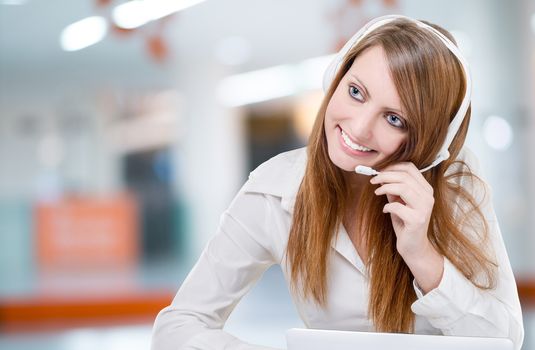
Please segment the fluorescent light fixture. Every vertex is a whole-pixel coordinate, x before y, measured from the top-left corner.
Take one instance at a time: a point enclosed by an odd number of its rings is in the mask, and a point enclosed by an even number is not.
[[[301,88],[305,90],[322,89],[323,85],[323,79],[324,73],[330,63],[331,63],[335,56],[335,54],[332,54],[308,59],[300,63],[297,68],[299,69],[300,82]]]
[[[105,18],[98,16],[92,16],[71,24],[62,31],[60,39],[60,43],[63,50],[68,51],[74,51],[82,49],[97,43],[105,37],[108,29],[108,24]]]
[[[236,75],[223,79],[218,88],[217,94],[220,100],[225,104],[229,106],[238,106],[258,102],[290,95],[296,93],[296,86],[292,68],[288,66],[282,65],[256,71]]]
[[[112,17],[115,24],[120,27],[126,29],[132,29],[143,25],[151,21],[159,19],[202,2],[206,0],[133,0],[117,6],[113,9]]]
[[[513,132],[512,128],[508,122],[504,118],[497,116],[489,116],[486,120],[483,127],[483,131],[484,137],[486,141],[490,147],[499,150],[504,150],[508,148],[511,144],[513,140]]]
[[[0,0],[0,5],[23,5],[28,2],[26,1],[28,0]]]
[[[217,94],[218,98],[223,104],[233,107],[255,103],[291,95],[308,90],[321,89],[322,85],[323,73],[334,55],[329,55],[306,60],[298,64],[290,65],[283,65],[231,76],[222,80],[218,87]]]

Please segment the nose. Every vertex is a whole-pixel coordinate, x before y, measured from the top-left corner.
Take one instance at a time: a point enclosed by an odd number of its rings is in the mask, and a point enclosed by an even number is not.
[[[350,124],[350,131],[353,136],[364,141],[368,140],[372,138],[374,126],[377,119],[377,111],[375,111],[370,106],[361,109],[355,113]]]

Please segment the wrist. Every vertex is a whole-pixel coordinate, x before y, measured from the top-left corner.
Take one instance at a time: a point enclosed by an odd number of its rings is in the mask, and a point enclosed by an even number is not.
[[[402,256],[412,273],[417,283],[424,293],[426,293],[438,287],[442,279],[444,267],[444,257],[436,251],[436,249],[429,243],[425,249],[420,252],[420,254],[415,254]]]

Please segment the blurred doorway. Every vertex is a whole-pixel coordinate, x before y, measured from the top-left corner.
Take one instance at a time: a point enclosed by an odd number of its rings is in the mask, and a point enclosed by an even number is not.
[[[134,194],[138,200],[141,235],[142,239],[141,244],[144,262],[153,261],[167,260],[175,256],[177,244],[175,232],[174,211],[175,203],[172,186],[172,170],[171,153],[168,148],[163,148],[132,153],[124,156],[124,178],[128,190]]]

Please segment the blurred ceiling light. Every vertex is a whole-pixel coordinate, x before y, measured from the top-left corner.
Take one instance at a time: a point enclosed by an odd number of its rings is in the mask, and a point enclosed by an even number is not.
[[[511,127],[509,123],[504,118],[497,116],[489,116],[485,121],[483,127],[483,131],[484,137],[486,141],[490,147],[499,150],[504,150],[508,148],[511,144],[513,140],[513,132]]]
[[[300,71],[301,85],[303,89],[322,89],[323,85],[323,76],[326,69],[331,62],[334,58],[335,54],[332,54],[308,59],[300,63],[298,67],[299,71]]]
[[[531,28],[534,34],[535,34],[535,13],[533,14],[532,14],[530,22],[531,26]]]
[[[23,5],[27,3],[27,0],[0,0],[0,5]]]
[[[151,21],[159,19],[202,2],[206,0],[134,0],[121,4],[114,8],[112,15],[112,17],[116,25],[125,29],[132,29],[143,25]]]
[[[217,94],[221,102],[229,106],[237,106],[269,100],[294,94],[296,92],[295,79],[293,76],[293,70],[288,66],[281,65],[269,68],[227,77],[221,82],[218,88]]]
[[[223,79],[219,85],[217,94],[219,99],[223,104],[233,107],[250,104],[295,94],[302,91],[308,90],[321,89],[322,85],[323,73],[333,56],[329,55],[306,60],[298,64],[292,65],[282,65],[232,76]]]
[[[244,63],[248,61],[251,55],[251,46],[249,42],[242,37],[234,36],[225,38],[218,42],[215,51],[215,55],[218,60],[222,63],[228,65],[239,65]]]
[[[61,34],[60,41],[62,49],[66,51],[74,51],[82,49],[97,43],[105,37],[108,29],[108,24],[105,18],[98,16],[92,16],[71,24],[64,29]]]
[[[0,0],[0,5],[23,5],[28,2],[26,1],[28,0]]]

